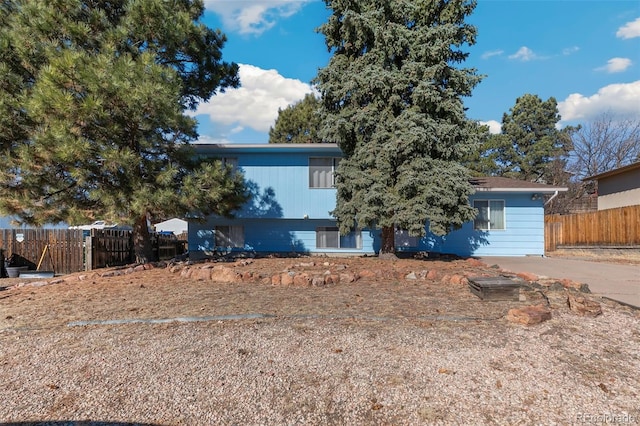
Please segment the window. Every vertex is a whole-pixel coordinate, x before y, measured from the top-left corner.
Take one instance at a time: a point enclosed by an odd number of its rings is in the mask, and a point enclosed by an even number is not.
[[[316,247],[321,248],[360,249],[362,246],[361,234],[359,230],[353,231],[346,235],[340,235],[339,231],[337,227],[320,227],[316,229]]]
[[[334,177],[334,173],[341,159],[337,157],[318,157],[314,158],[309,158],[309,188],[333,188],[335,183]]]
[[[408,230],[401,229],[396,227],[395,232],[395,247],[418,247],[418,237],[410,236]]]
[[[217,247],[244,248],[244,226],[215,226],[215,246]]]
[[[474,200],[474,208],[478,209],[478,214],[474,221],[474,229],[479,230],[505,230],[505,208],[503,200]]]

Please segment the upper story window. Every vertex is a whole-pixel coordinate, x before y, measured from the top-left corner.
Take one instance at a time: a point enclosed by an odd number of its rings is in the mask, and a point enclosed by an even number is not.
[[[309,188],[333,188],[335,185],[334,173],[338,165],[341,158],[337,157],[309,157]]]
[[[504,200],[474,200],[474,208],[478,209],[478,214],[474,221],[474,229],[479,230],[505,230],[505,207]]]

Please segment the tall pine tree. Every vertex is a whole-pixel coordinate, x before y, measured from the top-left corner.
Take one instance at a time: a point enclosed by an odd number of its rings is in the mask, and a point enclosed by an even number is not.
[[[320,143],[323,141],[318,137],[318,132],[321,125],[321,116],[320,114],[321,102],[314,94],[310,93],[305,96],[301,101],[284,109],[279,109],[275,127],[271,127],[269,131],[269,143]]]
[[[327,67],[320,70],[316,82],[321,93],[326,116],[321,135],[326,142],[337,142],[345,155],[337,170],[337,208],[333,211],[343,234],[356,227],[376,227],[382,229],[382,253],[394,252],[394,227],[406,229],[414,236],[424,236],[426,223],[434,234],[442,235],[472,219],[475,213],[467,201],[472,191],[467,170],[459,161],[476,147],[479,134],[475,123],[467,119],[462,100],[481,79],[474,69],[458,67],[469,56],[462,48],[475,43],[476,29],[464,20],[475,9],[475,0],[324,0],[332,14],[319,30],[326,38],[327,47],[333,55]]]
[[[556,127],[561,118],[557,108],[557,101],[552,97],[544,101],[536,95],[526,94],[516,99],[515,105],[503,116],[501,133],[487,138],[479,151],[470,157],[468,166],[483,174],[501,176],[533,182],[560,185],[566,184],[567,174],[565,170],[569,153],[572,148],[571,136],[578,128],[567,126],[560,130]]]
[[[3,152],[3,166],[0,171],[0,210],[5,214],[17,215],[26,224],[66,221],[71,224],[99,218],[133,225],[137,261],[149,261],[152,252],[147,224],[148,218],[165,218],[190,212],[227,214],[246,199],[242,177],[219,164],[206,164],[196,160],[188,144],[196,138],[196,122],[183,113],[220,90],[238,85],[237,65],[220,61],[225,36],[199,22],[204,10],[201,0],[3,0],[0,4],[0,148]]]

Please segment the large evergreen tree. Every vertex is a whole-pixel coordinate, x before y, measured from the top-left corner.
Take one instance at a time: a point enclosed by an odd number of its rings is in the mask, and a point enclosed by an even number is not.
[[[517,99],[515,105],[503,116],[501,134],[493,135],[487,139],[480,150],[469,160],[469,166],[484,174],[502,176],[534,182],[558,185],[566,183],[568,176],[565,170],[569,152],[572,148],[571,136],[576,128],[568,126],[560,130],[555,127],[561,118],[557,108],[557,101],[552,97],[544,101],[536,95],[526,94]]]
[[[345,155],[337,170],[337,206],[334,213],[343,234],[356,227],[377,227],[382,229],[382,253],[394,252],[394,226],[406,229],[413,235],[424,235],[426,223],[435,234],[442,235],[473,218],[474,212],[467,200],[472,191],[467,170],[459,161],[475,147],[479,133],[474,122],[467,119],[462,100],[482,78],[472,69],[458,67],[469,56],[462,48],[475,43],[476,29],[464,21],[477,5],[474,0],[404,0],[388,1],[366,0],[324,0],[332,13],[328,21],[319,30],[326,38],[326,44],[333,55],[327,67],[320,70],[316,82],[321,93],[326,116],[321,135],[326,142],[337,142]]]
[[[195,159],[188,144],[197,137],[195,121],[183,113],[212,96],[218,89],[238,86],[237,64],[221,62],[221,50],[225,41],[224,35],[199,23],[204,8],[201,0],[3,0],[0,4],[0,148],[3,152],[3,166],[0,170],[0,210],[5,214],[17,215],[26,224],[66,221],[71,224],[100,218],[133,225],[136,254],[139,261],[149,260],[151,251],[147,220],[151,218],[165,218],[190,212],[226,214],[245,200],[243,178],[218,163],[208,164]]]
[[[318,135],[318,132],[321,125],[321,101],[312,93],[306,95],[304,99],[284,109],[279,109],[275,127],[271,127],[269,131],[269,143],[321,143],[322,141]]]

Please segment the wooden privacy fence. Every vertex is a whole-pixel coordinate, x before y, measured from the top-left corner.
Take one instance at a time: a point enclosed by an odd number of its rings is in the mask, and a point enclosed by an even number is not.
[[[14,266],[27,266],[34,271],[42,259],[40,271],[52,271],[63,274],[84,270],[83,249],[83,232],[79,230],[55,229],[0,229],[0,246],[4,251],[4,257],[11,258]]]
[[[558,246],[610,247],[635,247],[640,246],[640,205],[591,212],[567,215],[545,215],[545,251],[555,251]]]
[[[27,266],[34,271],[42,259],[40,271],[53,271],[57,274],[65,274],[104,267],[124,265],[134,263],[135,259],[131,231],[108,229],[102,230],[94,229],[90,231],[63,229],[0,229],[0,246],[6,258],[11,258],[14,266]],[[179,240],[174,237],[153,233],[152,238],[152,244],[154,252],[153,260],[167,260],[181,255],[186,252],[186,241]]]
[[[86,261],[87,263],[86,270],[130,264],[135,262],[135,257],[132,232],[127,230],[107,229],[102,230],[92,229],[90,234],[87,238],[86,244],[87,248]],[[153,233],[151,236],[151,241],[153,252],[153,260],[165,260],[174,258],[186,252],[186,241],[182,240],[178,240],[175,236]]]

